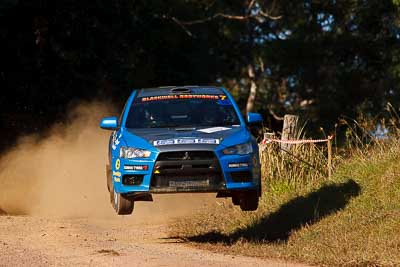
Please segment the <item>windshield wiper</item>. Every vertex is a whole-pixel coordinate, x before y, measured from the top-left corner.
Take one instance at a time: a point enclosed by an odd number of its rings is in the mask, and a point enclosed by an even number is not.
[[[194,127],[181,127],[179,128],[175,128],[176,131],[193,131],[197,129]]]
[[[165,124],[163,125],[158,125],[157,128],[164,128],[173,129],[177,131],[185,131],[194,130],[197,128],[192,125],[173,124]]]

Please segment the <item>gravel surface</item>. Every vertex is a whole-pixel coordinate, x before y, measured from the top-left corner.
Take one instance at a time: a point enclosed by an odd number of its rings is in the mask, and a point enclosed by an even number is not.
[[[178,240],[168,238],[168,226],[164,224],[154,224],[142,222],[136,222],[131,216],[102,219],[74,218],[70,219],[27,216],[12,216],[2,215],[0,219],[0,266],[46,266],[50,265],[65,266],[157,266],[301,266],[278,261],[238,256],[227,255],[199,250],[185,245]]]

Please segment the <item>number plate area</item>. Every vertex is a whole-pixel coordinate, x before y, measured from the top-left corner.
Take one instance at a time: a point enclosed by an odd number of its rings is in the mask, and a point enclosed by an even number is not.
[[[187,179],[189,180],[169,180],[169,186],[172,187],[183,187],[181,188],[190,187],[206,187],[210,185],[210,181],[208,179],[206,180],[193,180]]]
[[[151,192],[158,193],[188,192],[216,192],[225,188],[225,184],[222,177],[213,175],[206,175],[199,177],[181,176],[157,175],[152,178]]]

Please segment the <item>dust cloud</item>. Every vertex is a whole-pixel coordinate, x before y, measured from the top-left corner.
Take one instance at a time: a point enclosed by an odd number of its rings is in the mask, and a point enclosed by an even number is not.
[[[107,149],[110,132],[102,130],[98,127],[101,117],[116,114],[111,105],[103,102],[91,102],[78,105],[71,109],[66,123],[54,125],[45,136],[33,135],[24,137],[19,140],[16,146],[0,157],[0,213],[18,214],[49,216],[117,218],[109,202],[109,196],[106,185],[105,165],[107,161]],[[153,196],[155,201],[149,203],[139,202],[135,203],[135,209],[131,217],[137,220],[163,220],[180,216],[190,215],[200,208],[215,204],[215,195],[205,194],[180,194],[178,195],[164,195]]]

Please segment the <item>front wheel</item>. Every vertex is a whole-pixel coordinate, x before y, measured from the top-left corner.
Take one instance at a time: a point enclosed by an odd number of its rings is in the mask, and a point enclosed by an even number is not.
[[[257,191],[253,191],[249,192],[246,192],[240,199],[240,207],[242,211],[253,211],[257,210],[259,202],[259,192]]]
[[[134,201],[129,199],[125,197],[121,194],[116,192],[113,186],[112,187],[112,200],[111,198],[112,204],[114,209],[118,215],[129,215],[133,212],[134,206]]]

